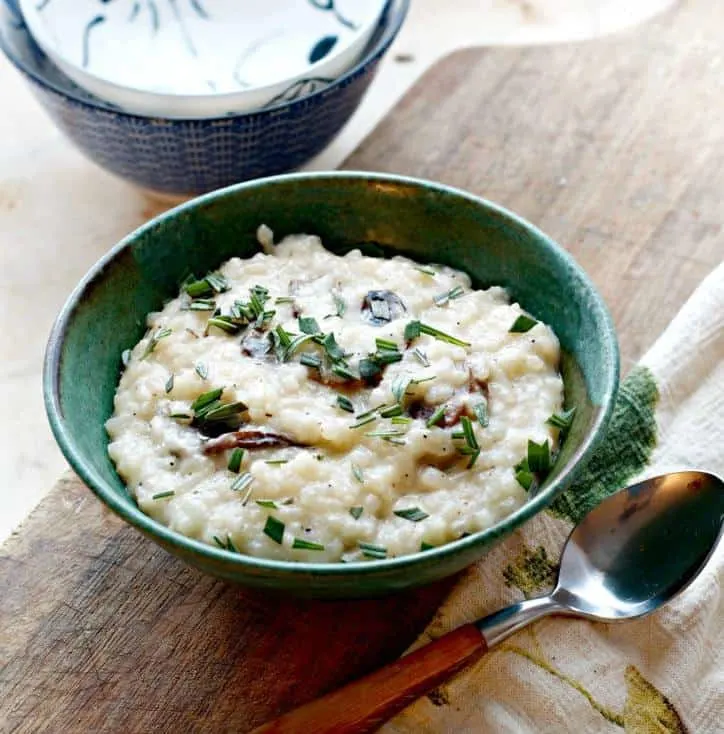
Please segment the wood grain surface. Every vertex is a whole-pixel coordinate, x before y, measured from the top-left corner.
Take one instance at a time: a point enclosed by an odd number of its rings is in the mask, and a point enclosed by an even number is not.
[[[648,347],[699,282],[723,258],[724,120],[721,34],[724,30],[724,4],[697,0],[627,35],[584,44],[528,49],[466,50],[434,66],[351,158],[346,168],[383,170],[432,178],[471,190],[514,209],[546,231],[573,253],[600,287],[614,314],[622,345],[624,369]],[[63,479],[0,552],[0,732],[244,732],[397,656],[418,635],[445,594],[450,582],[389,599],[364,602],[320,603],[277,598],[215,582],[185,567],[117,520],[73,477]]]

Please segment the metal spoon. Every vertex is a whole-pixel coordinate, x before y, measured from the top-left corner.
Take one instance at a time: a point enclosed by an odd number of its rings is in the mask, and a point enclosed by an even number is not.
[[[254,730],[254,734],[274,732],[281,734],[357,734],[369,732],[516,631],[544,615],[561,614],[608,622],[637,618],[653,612],[682,592],[699,575],[721,539],[724,517],[724,482],[713,474],[697,471],[684,471],[659,476],[618,491],[595,507],[572,532],[563,548],[558,583],[550,595],[521,602],[453,631],[384,668]]]

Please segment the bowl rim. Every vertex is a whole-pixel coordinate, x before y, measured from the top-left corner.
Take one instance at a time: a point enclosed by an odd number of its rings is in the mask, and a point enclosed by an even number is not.
[[[369,65],[379,60],[387,51],[401,29],[409,10],[411,0],[388,0],[378,18],[375,30],[357,62],[323,88],[297,99],[289,101],[282,100],[275,104],[249,111],[205,117],[169,117],[129,112],[84,90],[59,69],[34,40],[23,16],[13,8],[14,0],[0,0],[15,17],[17,22],[25,28],[39,52],[52,65],[71,83],[72,87],[61,87],[27,65],[23,59],[16,55],[0,32],[0,48],[13,66],[42,88],[74,103],[111,116],[149,123],[182,124],[210,124],[242,120],[252,121],[323,97],[334,90],[344,87],[358,76],[366,72]],[[83,97],[75,91],[74,86],[83,92]],[[381,32],[375,42],[374,37],[377,31]]]
[[[458,188],[423,179],[399,175],[360,171],[330,171],[284,174],[243,182],[202,195],[169,210],[143,224],[122,239],[94,264],[73,290],[63,306],[51,329],[44,358],[43,387],[45,407],[53,434],[69,464],[82,480],[106,506],[138,530],[211,563],[221,562],[262,575],[267,572],[297,577],[307,574],[337,577],[367,576],[385,572],[393,573],[429,561],[439,561],[488,543],[500,535],[510,533],[542,510],[567,488],[575,473],[591,455],[602,439],[617,396],[620,369],[619,348],[613,321],[605,303],[587,274],[568,252],[535,226],[506,208]],[[88,464],[69,430],[60,405],[59,386],[63,338],[73,313],[88,287],[103,277],[104,271],[120,253],[130,248],[141,235],[184,213],[246,190],[263,188],[296,181],[342,180],[362,180],[373,183],[403,185],[457,197],[494,212],[531,233],[543,246],[553,250],[587,287],[602,328],[601,335],[610,358],[603,366],[605,387],[600,404],[594,413],[592,426],[570,459],[567,467],[547,486],[534,497],[491,527],[431,549],[399,557],[355,563],[327,563],[271,559],[230,552],[185,536],[153,519],[136,506],[128,507]]]
[[[63,47],[59,47],[53,40],[53,34],[44,28],[39,19],[41,10],[33,4],[34,0],[16,0],[25,25],[37,46],[48,59],[65,76],[88,93],[104,102],[119,106],[121,110],[144,116],[165,116],[160,113],[135,113],[124,108],[121,104],[100,96],[89,89],[80,81],[76,81],[73,77],[90,79],[92,83],[113,90],[114,94],[125,93],[150,106],[154,100],[160,104],[175,104],[189,105],[214,101],[221,107],[226,105],[243,104],[243,100],[250,95],[267,95],[273,99],[290,86],[308,78],[331,76],[324,73],[339,57],[356,49],[354,56],[355,64],[364,56],[375,30],[379,28],[388,5],[393,0],[371,0],[376,6],[370,17],[347,38],[345,44],[303,70],[276,81],[230,92],[218,93],[214,92],[194,93],[157,92],[147,89],[121,84],[97,73],[81,67],[69,58]],[[199,119],[209,119],[234,113],[233,109],[221,113],[217,112]],[[265,106],[238,110],[242,113],[265,108]],[[184,115],[174,115],[171,119],[190,119]],[[73,75],[64,70],[64,66],[73,70]]]

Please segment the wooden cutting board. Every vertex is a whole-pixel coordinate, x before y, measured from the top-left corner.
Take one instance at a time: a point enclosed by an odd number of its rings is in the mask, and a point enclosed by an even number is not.
[[[441,180],[496,200],[527,217],[569,249],[593,277],[613,311],[621,339],[624,369],[648,347],[702,278],[723,258],[724,118],[721,35],[724,30],[724,4],[698,0],[628,35],[582,44],[530,49],[465,50],[435,65],[345,165],[349,168],[391,171]],[[400,654],[422,629],[446,593],[450,582],[380,601],[321,603],[274,597],[217,582],[187,568],[117,520],[71,475],[62,480],[0,551],[0,732],[43,732],[245,732],[264,721]]]

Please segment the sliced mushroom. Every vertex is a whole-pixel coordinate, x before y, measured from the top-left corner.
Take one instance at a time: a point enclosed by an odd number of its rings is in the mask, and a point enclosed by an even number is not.
[[[372,290],[367,293],[363,300],[361,308],[362,314],[368,322],[375,326],[382,326],[397,318],[402,317],[407,310],[405,305],[399,296],[393,292],[388,290]]]
[[[262,429],[245,429],[224,434],[206,442],[203,448],[204,454],[211,455],[235,448],[254,449],[276,448],[302,445],[293,438],[275,432]]]

